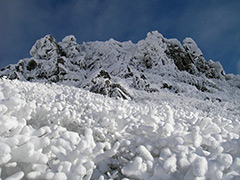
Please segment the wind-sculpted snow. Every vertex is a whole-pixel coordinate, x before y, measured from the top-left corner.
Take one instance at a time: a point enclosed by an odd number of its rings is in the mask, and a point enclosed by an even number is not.
[[[0,79],[0,178],[9,180],[36,179],[74,180],[79,179],[113,179],[180,180],[204,179],[217,180],[222,179],[227,180],[240,178],[240,141],[239,137],[240,125],[239,103],[202,100],[181,96],[170,92],[160,91],[154,93],[156,102],[143,99],[136,101],[113,99],[74,87],[52,84],[25,82],[14,80]]]

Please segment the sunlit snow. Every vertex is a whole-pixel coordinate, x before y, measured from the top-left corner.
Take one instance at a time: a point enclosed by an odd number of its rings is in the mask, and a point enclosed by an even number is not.
[[[155,101],[143,97],[133,101],[110,98],[105,96],[94,94],[84,90],[69,86],[28,82],[24,82],[2,78],[0,82],[0,178],[9,180],[32,179],[67,180],[86,179],[131,179],[170,180],[181,179],[186,180],[201,179],[220,180],[240,179],[240,142],[239,138],[240,124],[239,104],[231,102],[214,102],[185,97],[169,92],[162,91],[154,93]]]

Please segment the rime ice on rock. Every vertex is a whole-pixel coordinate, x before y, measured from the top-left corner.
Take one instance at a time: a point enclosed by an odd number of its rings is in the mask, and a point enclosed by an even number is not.
[[[240,79],[234,76],[226,75],[220,63],[210,60],[206,62],[201,51],[195,42],[190,38],[185,38],[182,45],[177,39],[167,39],[156,31],[148,33],[146,38],[134,44],[131,42],[119,42],[113,39],[105,42],[100,41],[84,43],[79,45],[73,35],[67,36],[60,42],[57,42],[50,34],[36,41],[30,52],[32,57],[20,60],[16,65],[11,65],[5,68],[0,71],[0,77],[6,76],[10,79],[15,79],[39,82],[55,83],[83,88],[93,92],[116,98],[133,99],[132,91],[141,91],[151,93],[158,92],[164,90],[189,96],[202,97],[194,94],[200,94],[203,92],[209,92],[208,96],[203,98],[207,98],[214,101],[215,100],[222,101],[225,94],[231,94],[231,90],[227,90],[234,85],[235,89],[240,83]],[[101,78],[96,82],[95,72],[107,72],[111,78],[106,82],[106,78],[101,82]],[[222,82],[226,84],[228,88],[221,91]],[[104,86],[110,86],[110,88],[105,88]]]
[[[68,35],[70,36],[65,36],[67,37],[63,38],[62,42],[59,43],[60,46],[63,52],[61,52],[65,54],[62,54],[69,58],[72,58],[77,56],[80,52],[80,46],[77,44],[76,39],[73,35]]]
[[[203,55],[201,51],[198,47],[194,40],[191,38],[185,38],[183,41],[183,46],[184,48],[187,52],[192,58],[199,57]]]
[[[36,43],[35,43],[30,51],[30,55],[38,59],[49,60],[49,59],[57,57],[59,53],[59,48],[57,43],[54,37],[50,35],[46,35],[45,37],[41,38],[41,39],[36,41]]]

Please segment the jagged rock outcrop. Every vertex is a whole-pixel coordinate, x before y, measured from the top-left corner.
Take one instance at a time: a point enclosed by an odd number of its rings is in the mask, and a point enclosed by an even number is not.
[[[166,39],[159,33],[155,31],[148,33],[146,39],[134,44],[130,41],[126,42],[119,42],[112,39],[105,42],[89,42],[79,45],[73,35],[67,36],[59,43],[51,35],[47,35],[36,42],[30,51],[31,57],[20,60],[16,65],[11,65],[5,68],[0,71],[0,77],[6,76],[7,78],[31,81],[39,81],[41,82],[65,84],[87,89],[93,92],[114,97],[126,99],[132,99],[134,96],[131,90],[151,92],[156,92],[166,89],[176,93],[186,93],[190,89],[196,91],[212,93],[217,91],[221,91],[220,81],[228,82],[230,78],[225,73],[220,63],[210,60],[206,62],[201,51],[196,44],[191,38],[186,38],[182,45],[177,39]]]
[[[55,58],[59,56],[61,51],[59,46],[54,37],[50,35],[46,35],[45,37],[41,39],[36,41],[36,42],[30,51],[30,54],[33,58],[45,60],[49,60],[53,58]]]
[[[89,90],[91,92],[97,93],[110,96],[110,97],[114,97],[131,100],[132,98],[131,94],[121,85],[118,83],[111,82],[111,78],[112,79],[108,72],[101,70],[91,81],[84,86],[84,88]]]
[[[181,45],[181,43],[175,39],[169,40],[167,44],[168,44],[168,49],[167,47],[166,54],[172,59],[173,59],[175,64],[180,71],[186,71],[194,75],[198,76],[204,74],[207,78],[224,79],[225,77],[225,73],[223,69],[223,68],[219,62],[214,62],[211,60],[207,62],[204,58],[202,53],[200,49],[199,49],[194,41],[190,38],[187,38],[183,40],[183,45]]]

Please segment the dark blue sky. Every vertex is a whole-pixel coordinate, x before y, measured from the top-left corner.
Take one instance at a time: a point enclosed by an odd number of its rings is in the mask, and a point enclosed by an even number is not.
[[[124,41],[131,40],[134,42],[145,38],[147,33],[154,30],[158,30],[165,38],[176,38],[181,41],[186,37],[190,37],[194,39],[202,51],[207,60],[211,59],[215,61],[220,61],[227,73],[240,74],[240,0],[134,0],[0,0],[0,68],[10,64],[16,63],[20,58],[30,57],[29,52],[36,40],[47,34],[51,34],[59,41],[67,35],[73,34],[77,39],[78,43],[90,41],[100,40],[104,41],[113,38],[119,41]]]

